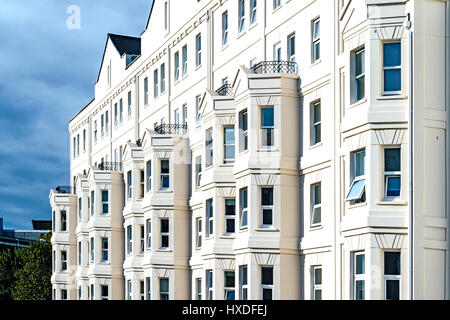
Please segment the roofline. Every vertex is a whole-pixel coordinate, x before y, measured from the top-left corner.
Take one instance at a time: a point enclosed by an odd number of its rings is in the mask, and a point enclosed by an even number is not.
[[[68,121],[69,124],[84,110],[96,99],[94,97],[90,102],[85,105],[73,118]]]
[[[149,23],[150,19],[153,9],[155,2],[155,0],[152,1],[152,6],[150,10],[149,16],[147,22],[145,30],[142,32],[145,32],[148,28]]]

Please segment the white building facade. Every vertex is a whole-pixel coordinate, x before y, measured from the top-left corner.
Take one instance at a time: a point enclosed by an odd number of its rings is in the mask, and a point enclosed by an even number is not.
[[[71,139],[71,187],[59,187],[49,193],[53,214],[53,299],[127,299],[131,300],[216,299],[446,299],[450,298],[449,217],[449,136],[448,129],[450,97],[450,2],[439,0],[192,0],[154,0],[146,27],[140,38],[108,34],[103,60],[95,87],[95,98],[68,123]]]

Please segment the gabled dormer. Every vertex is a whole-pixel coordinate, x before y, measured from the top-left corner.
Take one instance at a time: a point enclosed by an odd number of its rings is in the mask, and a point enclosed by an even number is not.
[[[115,87],[116,84],[123,80],[126,71],[130,65],[134,63],[141,53],[141,39],[137,37],[133,37],[113,34],[108,34],[103,55],[102,61],[95,86],[95,93],[96,97],[101,99],[110,89]]]

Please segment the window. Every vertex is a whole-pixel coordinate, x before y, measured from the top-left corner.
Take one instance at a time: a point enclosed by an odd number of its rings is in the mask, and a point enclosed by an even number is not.
[[[312,227],[317,226],[321,224],[321,183],[318,183],[311,185],[311,207],[312,211],[311,216],[311,225]]]
[[[273,222],[273,188],[271,187],[261,187],[261,225],[263,227],[267,227],[272,226]]]
[[[169,246],[169,219],[160,219],[160,248],[168,248]]]
[[[161,168],[160,181],[160,188],[161,190],[165,190],[169,189],[169,179],[170,175],[169,170],[169,160],[165,159],[160,161]]]
[[[228,42],[228,14],[226,10],[222,15],[222,46],[225,46]]]
[[[84,129],[83,132],[83,152],[87,151],[86,150],[86,129]]]
[[[127,280],[127,300],[131,300],[132,298],[132,282],[131,280]]]
[[[207,235],[209,236],[213,235],[214,225],[213,210],[213,206],[212,199],[208,199],[207,201],[206,199],[206,209],[207,227]]]
[[[384,298],[387,300],[400,300],[400,291],[401,269],[401,265],[400,252],[386,251],[384,253],[384,274],[383,278],[384,284]]]
[[[80,242],[82,241],[78,242],[78,265],[81,266],[82,262],[82,242]]]
[[[196,296],[197,300],[202,300],[202,279],[200,278],[196,278]]]
[[[102,190],[102,213],[103,215],[107,215],[109,212],[109,197],[108,190]]]
[[[353,300],[365,300],[365,254],[361,252],[354,252],[353,255]]]
[[[82,198],[80,198],[82,197],[78,198],[78,220],[81,221],[82,219]]]
[[[154,71],[154,97],[156,98],[158,95],[158,71],[156,68]]]
[[[390,198],[399,197],[401,189],[401,151],[400,147],[385,147],[384,150],[384,198]]]
[[[101,118],[101,136],[103,139],[104,133],[104,116],[102,113]]]
[[[56,223],[55,211],[53,211],[52,214],[52,231],[55,232],[55,228],[57,221]]]
[[[224,296],[225,300],[235,300],[235,272],[233,271],[224,271]]]
[[[90,292],[91,292],[90,295],[90,299],[93,300],[94,300],[94,296],[95,298],[94,293],[94,285],[92,284],[91,283],[90,288],[91,289]]]
[[[79,156],[80,152],[80,136],[81,135],[77,134],[77,156]]]
[[[187,104],[184,104],[182,107],[182,115],[183,119],[182,119],[184,127],[185,126],[187,126],[188,112]]]
[[[273,60],[276,61],[280,61],[281,59],[281,43],[279,42],[275,44],[274,43],[273,50]],[[279,67],[278,71],[279,73],[281,69]]]
[[[114,105],[114,125],[117,126],[118,124],[118,106],[116,102]]]
[[[151,190],[151,162],[150,160],[146,162],[146,169],[147,177],[146,181],[147,185],[147,192]]]
[[[141,225],[140,228],[140,253],[143,254],[145,249],[145,230],[144,225]]]
[[[95,211],[95,192],[93,189],[91,192],[91,200],[90,198],[91,204],[91,213],[90,211],[91,216],[93,216]]]
[[[314,266],[312,271],[313,275],[312,284],[313,293],[312,296],[313,300],[322,300],[322,267],[320,266]]]
[[[351,87],[353,91],[353,98],[352,102],[354,103],[361,100],[365,98],[365,50],[361,49],[352,54],[353,62],[353,82]]]
[[[196,218],[196,247],[197,249],[201,248],[202,244],[202,219],[200,218]]]
[[[152,235],[151,237],[152,232],[151,227],[151,219],[147,219],[146,221],[147,235],[147,249],[151,249],[152,245],[151,247],[151,241]]]
[[[101,240],[101,261],[103,262],[107,262],[109,260],[108,255],[109,250],[108,249],[108,238],[104,237],[102,237]]]
[[[387,42],[383,43],[383,94],[387,95],[392,94],[399,94],[401,90],[401,44],[400,40],[395,42]]]
[[[196,37],[196,65],[197,67],[201,65],[202,61],[201,60],[201,34],[199,33]]]
[[[67,271],[67,251],[61,251],[60,255],[61,259],[61,271]]]
[[[61,300],[67,300],[67,290],[65,289],[61,289]]]
[[[98,142],[97,141],[97,120],[95,120],[94,123],[94,143]]]
[[[164,4],[164,29],[167,30],[168,28],[168,4],[167,0]]]
[[[248,221],[248,217],[247,188],[241,188],[239,192],[240,212],[240,227],[241,229],[247,227]]]
[[[274,111],[273,107],[263,107],[265,108],[261,108],[261,147],[265,148],[269,148],[273,146],[274,144]]]
[[[139,281],[140,285],[140,300],[144,300],[145,298],[145,293],[144,280],[141,280]]]
[[[160,278],[160,300],[169,300],[169,279],[167,278]]]
[[[295,56],[295,33],[288,36],[288,57],[289,61],[294,62],[296,61]]]
[[[123,99],[120,99],[119,104],[119,122],[122,123],[123,121]]]
[[[281,0],[273,0],[273,8],[274,10],[279,7],[280,7],[281,3]]]
[[[183,66],[182,73],[184,77],[187,73],[188,64],[187,59],[187,45],[186,45],[182,47],[182,60]]]
[[[76,137],[73,137],[73,158],[77,157],[76,156]]]
[[[108,109],[105,113],[105,131],[107,135],[109,132],[109,112]]]
[[[311,104],[311,112],[312,120],[311,118],[312,130],[311,141],[311,145],[314,145],[321,142],[321,101],[317,101]]]
[[[235,230],[235,199],[233,198],[231,199],[225,199],[225,233],[229,235],[230,234],[234,234]]]
[[[80,286],[78,286],[78,300],[81,300],[82,296],[82,287]]]
[[[241,265],[243,266],[239,266],[239,281],[240,299],[243,300],[247,300],[248,298],[248,272],[247,265]]]
[[[174,55],[174,67],[175,65],[174,72],[174,77],[175,81],[178,81],[179,79],[180,70],[179,69],[179,53],[177,50]]]
[[[129,91],[128,94],[128,118],[131,118],[132,114],[132,98],[131,91]]]
[[[132,226],[130,225],[128,226],[127,227],[127,253],[129,256],[132,252]]]
[[[346,199],[348,201],[353,201],[356,203],[365,202],[365,180],[364,176],[365,172],[365,150],[361,150],[350,153],[350,168],[351,180],[352,182],[348,193]]]
[[[240,33],[244,31],[245,27],[245,1],[243,0],[239,0],[238,7],[238,18],[239,16],[238,25],[238,32]]]
[[[180,123],[180,116],[179,109],[175,109],[174,112],[174,121],[175,125],[179,125]]]
[[[148,105],[149,101],[148,96],[148,79],[147,76],[144,80],[144,105]]]
[[[107,70],[107,82],[109,88],[111,85],[111,66],[108,65]]]
[[[145,174],[144,170],[139,170],[140,181],[139,190],[140,191],[139,196],[142,199],[144,197],[145,189]]]
[[[92,236],[90,239],[90,262],[93,263],[95,258],[94,253],[95,247],[94,249],[95,242],[94,244],[94,239]]]
[[[160,92],[163,93],[165,92],[165,66],[164,62],[161,66],[160,75],[161,81]]]
[[[242,152],[248,149],[248,117],[247,108],[239,113],[239,130],[240,132],[239,151]]]
[[[151,279],[150,277],[146,277],[146,300],[151,300]]]
[[[56,272],[56,257],[57,259],[56,255],[56,251],[53,251],[53,255],[52,253],[53,259],[53,272]]]
[[[66,211],[64,210],[62,211],[60,211],[60,223],[61,223],[60,227],[62,232],[67,231],[66,215]]]
[[[201,183],[202,170],[201,157],[202,156],[198,156],[197,158],[196,156],[196,163],[195,168],[196,172],[195,178],[196,176],[196,184],[195,184],[197,188],[200,187]]]
[[[312,21],[312,61],[313,63],[319,60],[320,58],[320,19],[318,18]]]
[[[235,141],[234,130],[234,126],[226,126],[228,127],[224,127],[224,163],[234,163],[235,153]]]
[[[200,124],[201,118],[200,108],[201,100],[201,95],[197,95],[196,98],[196,121],[197,125]]]
[[[273,267],[261,267],[261,294],[262,300],[272,300],[273,298]]]
[[[213,274],[212,270],[206,270],[206,288],[207,300],[213,300]]]
[[[127,191],[128,189],[127,195],[128,199],[131,199],[132,197],[132,172],[131,170],[127,172]]]
[[[101,300],[108,300],[109,298],[108,285],[101,285]]]
[[[250,0],[250,24],[252,25],[256,22],[257,4],[257,0]]]
[[[210,128],[206,130],[205,137],[205,162],[206,167],[209,167],[213,165],[213,143],[212,128]]]

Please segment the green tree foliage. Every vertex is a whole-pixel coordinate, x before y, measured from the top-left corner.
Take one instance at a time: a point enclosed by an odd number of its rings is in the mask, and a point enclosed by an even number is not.
[[[16,248],[15,253],[16,257],[15,261],[14,284],[11,295],[14,300],[51,300],[51,296],[52,289],[50,280],[52,272],[52,261],[51,232],[39,239],[28,247],[22,248]]]
[[[14,285],[15,281],[14,275],[15,273],[15,252],[13,249],[5,248],[0,253],[0,300],[12,300],[12,289]]]

